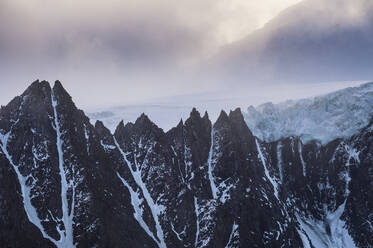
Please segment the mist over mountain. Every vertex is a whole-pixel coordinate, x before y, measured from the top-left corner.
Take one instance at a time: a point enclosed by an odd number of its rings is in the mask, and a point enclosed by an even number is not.
[[[373,78],[373,73],[370,67],[373,61],[373,2],[366,0],[330,0],[326,1],[318,0],[305,0],[285,10],[278,16],[273,19],[263,27],[240,41],[225,47],[221,53],[211,63],[214,70],[232,83],[239,82],[243,85],[250,85],[256,82],[287,83],[309,83],[348,80],[367,80]]]
[[[185,1],[149,0],[70,0],[55,2],[40,0],[0,0],[0,100],[0,185],[0,248],[258,248],[373,248],[373,41],[373,0],[263,0],[258,2],[243,0],[191,0]],[[30,78],[62,78],[52,85],[47,81],[34,80],[29,86]]]
[[[0,43],[0,83],[8,89],[0,92],[4,104],[15,94],[25,88],[31,78],[60,78],[65,82],[65,87],[73,93],[78,103],[85,107],[99,107],[91,97],[101,99],[100,104],[105,106],[137,104],[139,100],[212,91],[227,91],[238,87],[249,92],[259,92],[261,84],[283,85],[289,88],[305,83],[311,84],[333,81],[370,81],[373,77],[371,67],[373,54],[372,47],[372,2],[367,0],[305,0],[290,6],[279,14],[273,14],[267,24],[253,32],[239,34],[233,43],[218,43],[214,33],[233,33],[256,22],[238,6],[233,9],[227,8],[229,16],[244,16],[237,24],[226,27],[228,17],[221,14],[221,7],[230,5],[224,0],[195,4],[185,3],[172,12],[177,4],[149,5],[147,1],[141,1],[140,7],[132,6],[129,0],[121,3],[114,0],[112,5],[95,1],[84,14],[79,10],[88,0],[80,0],[76,9],[68,3],[60,3],[59,8],[51,4],[43,4],[42,0],[23,1],[19,2],[7,0],[0,3],[0,29],[3,34]],[[205,13],[210,5],[212,13]],[[28,8],[22,7],[27,2]],[[108,86],[103,88],[103,82]]]

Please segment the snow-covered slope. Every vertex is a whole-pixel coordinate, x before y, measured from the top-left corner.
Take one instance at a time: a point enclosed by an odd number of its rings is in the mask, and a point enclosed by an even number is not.
[[[291,100],[277,104],[269,103],[262,104],[257,107],[250,106],[245,115],[246,122],[252,132],[261,139],[267,141],[274,141],[284,137],[295,136],[300,136],[304,142],[316,139],[320,141],[324,144],[336,138],[346,138],[356,133],[362,128],[368,124],[371,119],[373,106],[373,82],[363,84],[357,87],[351,87],[331,93],[317,97],[293,101]]]

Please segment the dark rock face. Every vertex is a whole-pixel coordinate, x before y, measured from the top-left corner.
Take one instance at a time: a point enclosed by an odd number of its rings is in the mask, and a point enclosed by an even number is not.
[[[1,202],[4,221],[0,223],[1,247],[121,247],[124,239],[130,247],[151,247],[155,245],[133,218],[129,194],[120,187],[120,182],[111,166],[110,160],[101,145],[97,132],[83,112],[77,109],[58,81],[52,90],[47,82],[34,82],[22,96],[16,98],[7,106],[1,109],[0,115],[1,141],[0,145],[1,177]]]
[[[373,247],[373,241],[373,186],[373,142],[371,125],[349,140],[336,140],[324,146],[314,142],[303,144],[299,138],[291,137],[270,143],[265,143],[256,138],[249,130],[239,109],[228,113],[222,112],[216,123],[212,124],[206,112],[202,117],[197,110],[193,109],[189,118],[166,133],[158,127],[143,113],[135,123],[125,124],[121,122],[113,135],[100,121],[92,126],[82,111],[77,109],[70,97],[58,81],[52,89],[46,82],[36,81],[22,94],[0,110],[0,247],[306,247]]]

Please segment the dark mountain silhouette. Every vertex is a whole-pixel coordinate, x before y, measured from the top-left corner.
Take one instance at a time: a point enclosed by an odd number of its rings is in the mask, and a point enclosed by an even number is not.
[[[0,109],[0,247],[249,247],[372,247],[373,180],[372,165],[373,154],[372,123],[350,139],[338,139],[322,146],[314,141],[304,145],[298,137],[288,137],[274,142],[266,143],[254,136],[247,126],[239,108],[226,114],[223,110],[215,124],[211,123],[206,112],[203,116],[194,108],[188,119],[166,133],[155,125],[144,113],[133,123],[120,123],[113,135],[100,121],[93,126],[83,112],[77,108],[58,80],[52,89],[48,83],[36,81],[22,94]]]

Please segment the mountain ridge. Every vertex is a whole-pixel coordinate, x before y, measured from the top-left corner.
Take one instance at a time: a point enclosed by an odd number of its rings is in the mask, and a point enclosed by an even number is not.
[[[370,247],[372,231],[369,225],[372,220],[373,202],[370,198],[373,180],[371,162],[373,157],[371,124],[350,139],[341,139],[322,145],[315,142],[303,144],[299,137],[288,137],[272,142],[265,142],[255,137],[246,124],[241,109],[236,109],[228,114],[223,111],[215,124],[210,121],[206,112],[203,116],[194,108],[189,118],[166,133],[143,115],[134,123],[125,124],[121,122],[113,135],[99,120],[94,127],[83,112],[77,109],[71,98],[59,82],[52,88],[43,81],[35,83],[22,95],[0,110],[0,178],[6,179],[0,181],[0,243],[8,247],[233,247]]]

